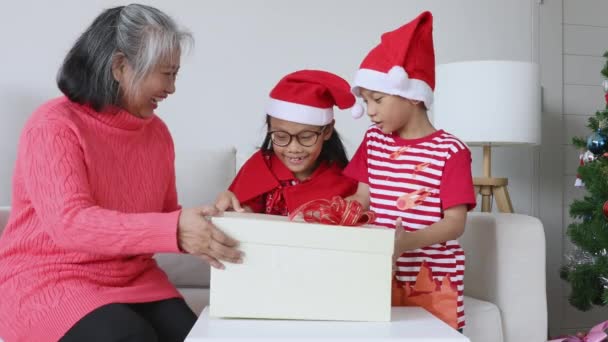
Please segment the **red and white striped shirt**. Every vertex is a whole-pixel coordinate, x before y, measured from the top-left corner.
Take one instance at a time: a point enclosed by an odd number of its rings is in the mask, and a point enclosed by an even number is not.
[[[401,217],[403,226],[406,231],[414,231],[425,228],[442,219],[444,210],[457,205],[467,205],[470,210],[476,205],[471,173],[471,155],[467,146],[456,137],[442,130],[437,131],[420,139],[402,139],[396,134],[385,134],[375,126],[371,126],[367,131],[364,139],[344,172],[348,176],[369,185],[370,195],[370,209],[377,214],[375,224],[394,228],[397,217]],[[465,323],[463,303],[463,284],[465,261],[464,251],[456,240],[453,240],[406,252],[397,261],[397,278],[402,281],[414,283],[423,261],[431,268],[434,279],[441,281],[446,274],[458,290],[458,329],[464,327]]]

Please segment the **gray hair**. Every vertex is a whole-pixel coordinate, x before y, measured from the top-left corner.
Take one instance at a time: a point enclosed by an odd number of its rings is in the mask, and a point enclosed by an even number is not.
[[[137,86],[156,66],[165,61],[170,62],[183,51],[191,47],[194,41],[190,33],[180,29],[168,15],[153,7],[137,4],[112,8],[101,13],[80,37],[67,55],[58,74],[58,85],[61,91],[74,102],[89,104],[96,110],[103,110],[107,105],[119,105],[119,86],[112,74],[112,64],[118,53],[122,53],[134,71],[134,78],[124,87],[136,92]]]

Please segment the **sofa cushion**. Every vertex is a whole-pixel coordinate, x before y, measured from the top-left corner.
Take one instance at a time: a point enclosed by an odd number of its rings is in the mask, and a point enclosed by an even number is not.
[[[464,335],[468,337],[473,342],[502,342],[503,338],[502,325],[500,312],[497,306],[492,303],[465,296],[464,299],[464,307],[466,318],[466,325],[464,329]]]
[[[209,264],[196,256],[185,254],[176,254],[160,253],[155,255],[155,258],[158,264],[165,272],[172,283],[177,287],[195,287],[208,288],[210,280],[210,268]]]
[[[201,288],[186,288],[182,287],[177,289],[184,298],[186,302],[196,315],[200,315],[204,308],[209,305],[209,289]]]

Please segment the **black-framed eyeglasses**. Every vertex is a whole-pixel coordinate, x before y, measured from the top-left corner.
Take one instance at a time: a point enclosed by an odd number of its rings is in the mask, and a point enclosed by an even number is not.
[[[273,144],[281,147],[285,147],[289,145],[294,137],[296,138],[297,142],[301,145],[305,147],[310,147],[316,144],[320,135],[322,134],[327,126],[325,126],[319,131],[314,131],[308,130],[302,131],[297,134],[291,134],[287,132],[278,130],[267,132]]]

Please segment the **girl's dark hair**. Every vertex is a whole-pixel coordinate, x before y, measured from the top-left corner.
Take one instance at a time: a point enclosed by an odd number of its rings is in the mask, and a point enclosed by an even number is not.
[[[348,164],[348,160],[345,148],[336,129],[334,128],[331,137],[327,140],[323,142],[322,150],[319,156],[319,160],[337,164],[340,168],[344,168]],[[267,152],[272,150],[272,142],[268,133],[262,143],[261,150]],[[266,115],[266,126],[268,130],[270,127],[270,116]]]
[[[112,75],[112,63],[117,53],[122,53],[134,71],[134,79],[128,84],[122,86],[137,93],[136,85],[148,75],[160,62],[172,58],[176,52],[180,52],[183,43],[193,43],[191,34],[178,28],[174,21],[163,12],[153,7],[135,4],[107,9],[101,13],[78,39],[66,56],[57,76],[57,84],[62,93],[72,101],[82,104],[88,104],[97,111],[111,105],[119,105],[119,85]]]

